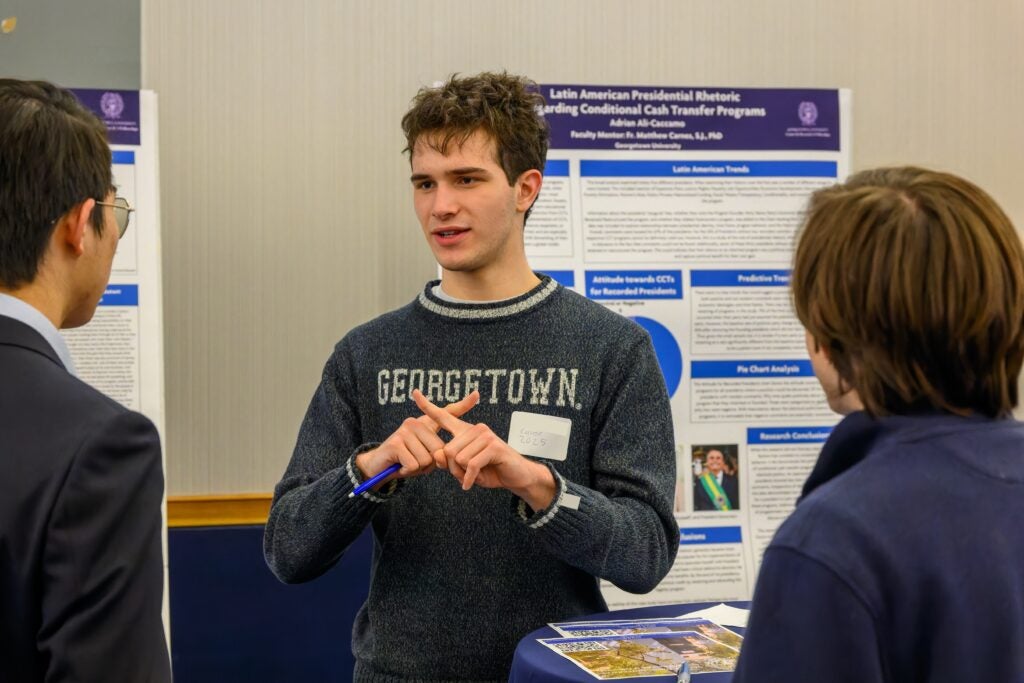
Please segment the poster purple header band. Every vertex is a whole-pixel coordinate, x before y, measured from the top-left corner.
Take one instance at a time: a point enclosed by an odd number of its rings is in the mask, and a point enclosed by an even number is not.
[[[729,89],[725,88],[544,85],[539,88],[546,100],[544,115],[551,126],[551,149],[598,149],[628,151],[729,150],[785,150],[840,151],[839,92],[833,89]]]
[[[136,145],[141,144],[140,122],[140,100],[138,91],[125,90],[70,89],[83,105],[97,115],[106,125],[108,132],[108,139],[111,144]]]

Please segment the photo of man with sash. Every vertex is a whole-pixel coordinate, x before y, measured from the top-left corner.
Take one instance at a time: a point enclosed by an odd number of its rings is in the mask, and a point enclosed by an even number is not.
[[[693,496],[695,511],[731,511],[739,509],[739,491],[736,473],[735,445],[729,446],[693,446],[694,475]]]

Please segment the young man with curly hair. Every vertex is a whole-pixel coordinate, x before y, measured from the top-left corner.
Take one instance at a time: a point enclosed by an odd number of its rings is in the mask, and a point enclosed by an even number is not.
[[[265,535],[265,555],[276,576],[289,583],[312,579],[329,569],[368,525],[374,532],[371,590],[352,631],[356,681],[505,681],[518,639],[544,624],[605,609],[598,582],[602,577],[633,593],[651,591],[668,571],[678,549],[678,530],[672,511],[675,471],[674,441],[667,394],[650,339],[640,327],[529,269],[525,252],[523,226],[541,187],[548,140],[547,127],[537,108],[544,102],[534,83],[514,75],[485,73],[421,90],[403,121],[410,158],[413,207],[443,275],[408,305],[351,330],[337,345],[307,412],[291,462],[276,491]],[[402,468],[379,488],[351,497],[354,487],[396,463]],[[512,426],[532,443],[525,454],[508,444]]]

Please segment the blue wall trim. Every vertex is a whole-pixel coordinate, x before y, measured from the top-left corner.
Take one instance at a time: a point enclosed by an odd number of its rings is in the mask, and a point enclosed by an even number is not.
[[[317,579],[301,585],[282,585],[267,568],[262,555],[262,526],[170,529],[168,538],[172,652],[175,683],[234,683],[302,681],[350,682],[354,663],[351,651],[351,629],[356,613],[367,597],[372,538],[367,530],[335,567]]]

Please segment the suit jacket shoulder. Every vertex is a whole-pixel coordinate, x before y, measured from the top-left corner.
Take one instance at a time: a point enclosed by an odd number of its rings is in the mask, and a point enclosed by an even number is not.
[[[29,326],[0,315],[0,483],[0,545],[7,549],[0,559],[0,680],[170,681],[169,666],[160,612],[163,582],[160,505],[164,491],[159,437],[149,419],[124,407],[68,373],[46,341]]]

